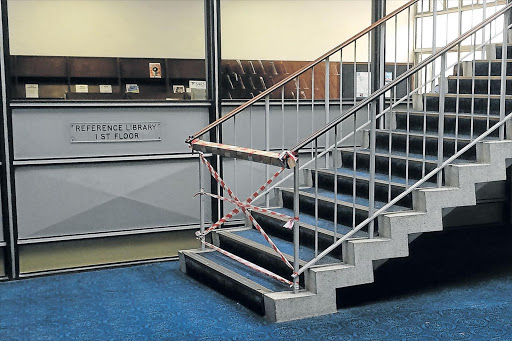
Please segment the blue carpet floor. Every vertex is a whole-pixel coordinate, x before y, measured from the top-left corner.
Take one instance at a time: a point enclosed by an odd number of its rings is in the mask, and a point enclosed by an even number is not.
[[[474,258],[482,254],[468,249],[469,255],[460,267],[453,267],[455,263],[445,262],[441,265],[429,255],[428,239],[422,252],[411,252],[410,262],[391,263],[376,274],[376,283],[370,286],[358,288],[357,295],[364,300],[353,300],[356,291],[339,291],[339,297],[351,297],[350,301],[339,299],[341,308],[336,314],[278,324],[270,323],[245,308],[180,273],[177,262],[172,262],[44,277],[18,281],[0,283],[0,340],[322,340],[512,340],[512,259],[509,245],[483,256],[494,257],[491,263],[483,263]],[[425,265],[428,274],[420,275],[412,269]],[[450,241],[445,241],[449,252],[455,253]],[[468,240],[467,246],[475,246],[474,240]]]

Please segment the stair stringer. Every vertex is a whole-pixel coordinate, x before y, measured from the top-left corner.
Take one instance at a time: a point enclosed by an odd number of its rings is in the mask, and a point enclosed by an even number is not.
[[[512,141],[490,141],[477,144],[477,163],[448,165],[445,169],[445,187],[420,189],[413,191],[414,203],[413,211],[387,213],[379,216],[379,238],[350,240],[345,243],[343,248],[344,264],[315,266],[305,272],[306,291],[295,294],[287,292],[265,294],[266,317],[273,321],[286,321],[336,312],[336,289],[346,287],[370,283],[374,282],[374,272],[373,261],[404,257],[409,255],[409,235],[427,232],[441,231],[443,227],[442,220],[442,210],[448,208],[476,205],[475,183],[505,180],[507,159],[512,159]]]

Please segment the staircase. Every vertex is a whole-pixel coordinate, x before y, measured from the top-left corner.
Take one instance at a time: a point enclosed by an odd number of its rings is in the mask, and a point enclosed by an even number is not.
[[[507,46],[507,54],[502,56],[502,43],[487,43],[484,48],[486,59],[470,61],[461,60],[451,69],[446,63],[446,51],[452,50],[457,42],[431,58],[441,58],[442,71],[437,80],[439,91],[415,93],[420,100],[412,104],[412,91],[407,96],[407,105],[390,104],[386,113],[380,116],[385,122],[384,127],[372,129],[372,124],[377,124],[378,114],[363,127],[362,144],[335,143],[334,148],[326,149],[330,158],[330,167],[320,167],[318,151],[312,152],[314,162],[300,168],[304,178],[300,187],[295,176],[295,189],[282,186],[274,188],[277,206],[269,211],[250,209],[251,214],[290,263],[296,265],[293,271],[269,245],[265,237],[248,223],[245,227],[215,229],[204,238],[217,247],[180,251],[180,268],[186,274],[232,298],[270,320],[280,322],[336,312],[336,289],[373,282],[375,269],[389,259],[408,256],[410,242],[423,233],[443,230],[443,209],[476,205],[475,184],[506,179],[507,162],[512,159],[512,142],[503,136],[512,106],[512,61],[503,57],[512,56],[512,46]],[[236,157],[300,171],[299,167],[278,152],[239,151]],[[188,140],[194,150],[232,157],[234,148]],[[291,280],[298,279],[299,288],[294,288],[235,260],[231,255],[235,255],[274,274]],[[323,134],[353,115],[349,112],[304,141],[301,146],[313,146]],[[402,81],[398,79],[356,105],[354,113],[373,102]],[[298,197],[299,219],[292,230],[282,227],[294,216],[297,202]],[[406,80],[418,73],[412,69]],[[445,70],[453,70],[453,75],[446,75]],[[512,138],[511,129],[507,129],[508,138]],[[476,27],[469,34],[475,34],[480,28]],[[300,148],[291,151],[298,153],[300,162]],[[501,77],[505,68],[507,77]],[[290,277],[294,271],[300,275]]]

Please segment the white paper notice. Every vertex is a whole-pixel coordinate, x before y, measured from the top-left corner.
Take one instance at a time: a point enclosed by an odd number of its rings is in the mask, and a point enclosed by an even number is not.
[[[192,89],[206,89],[206,81],[189,81],[189,87]]]
[[[38,85],[39,84],[25,84],[26,96],[26,98],[39,98]]]
[[[76,93],[88,93],[89,91],[88,85],[77,85],[75,86],[76,90]]]
[[[356,97],[368,97],[369,93],[369,72],[357,72],[356,75]]]
[[[100,93],[112,93],[112,85],[99,85],[99,89]]]

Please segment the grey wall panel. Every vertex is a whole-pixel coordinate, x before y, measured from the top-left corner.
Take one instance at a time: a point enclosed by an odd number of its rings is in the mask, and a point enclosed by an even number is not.
[[[84,109],[74,108],[31,109],[21,108],[13,110],[13,124],[14,156],[16,160],[25,159],[67,158],[80,157],[134,155],[180,153],[187,153],[189,149],[185,143],[185,139],[208,124],[208,108],[202,107],[168,107],[166,108],[82,108]],[[70,143],[70,123],[110,123],[117,122],[122,123],[153,122],[161,122],[162,136],[162,141],[140,142],[79,143]]]
[[[198,198],[192,198],[198,190],[198,159],[190,160],[133,162],[48,166],[34,166],[17,168],[15,172],[19,239],[126,230],[140,228],[170,226],[199,223]],[[206,206],[206,217],[210,216],[210,207]]]
[[[325,115],[325,106],[321,104],[315,105],[313,111],[311,104],[300,104],[298,109],[296,105],[286,105],[283,112],[281,105],[271,105],[269,117],[270,123],[270,149],[281,149],[283,146],[283,135],[284,137],[284,148],[289,149],[322,127],[326,124]],[[223,126],[223,142],[227,144],[234,144],[246,147],[252,147],[256,149],[265,149],[265,106],[253,106],[252,109],[247,109],[236,116],[236,120],[228,120]],[[358,126],[368,121],[368,111],[365,109],[358,112],[356,117]],[[329,115],[329,121],[340,116],[340,106],[334,104],[330,106]],[[343,123],[342,128],[344,136],[353,131],[353,119],[351,118]],[[236,107],[226,106],[222,108],[225,115]],[[325,146],[325,138],[319,139],[319,146]],[[350,105],[343,105],[343,111],[347,110],[353,106]],[[334,142],[333,131],[330,135],[332,144]],[[253,132],[251,137],[250,131],[251,127]],[[283,115],[284,117],[284,130],[283,127]],[[362,136],[359,132],[358,137]]]

